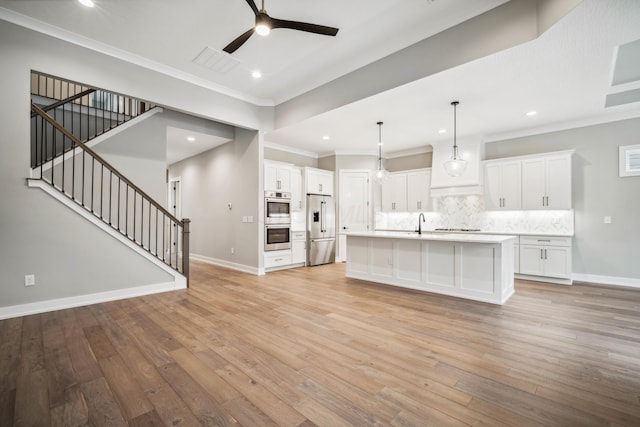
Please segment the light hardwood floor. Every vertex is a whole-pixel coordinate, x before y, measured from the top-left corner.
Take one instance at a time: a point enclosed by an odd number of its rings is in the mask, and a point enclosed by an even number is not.
[[[444,426],[640,426],[640,290],[582,285],[566,286],[517,281],[515,295],[502,307],[344,278],[344,264],[287,270],[260,277],[193,262],[191,289],[0,321],[0,426],[149,425],[339,426],[343,425]]]

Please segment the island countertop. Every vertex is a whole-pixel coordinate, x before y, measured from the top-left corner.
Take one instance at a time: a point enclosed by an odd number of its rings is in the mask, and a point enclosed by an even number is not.
[[[504,235],[482,234],[472,232],[468,233],[460,232],[453,233],[439,232],[423,232],[421,235],[416,232],[390,231],[370,231],[366,232],[348,232],[343,234],[349,236],[382,238],[397,239],[424,240],[454,242],[477,243],[485,243],[496,244],[506,242],[510,240],[515,240],[515,235]]]

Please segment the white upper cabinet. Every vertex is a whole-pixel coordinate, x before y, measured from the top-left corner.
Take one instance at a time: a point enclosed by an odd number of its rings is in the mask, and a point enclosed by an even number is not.
[[[385,212],[413,212],[428,211],[432,210],[431,195],[431,169],[421,169],[402,172],[396,172],[389,174],[389,180],[379,187],[380,203],[379,210]]]
[[[545,209],[558,210],[571,209],[571,152],[561,154],[522,159],[522,207],[526,210],[534,210]]]
[[[264,164],[264,191],[280,191],[291,192],[291,175],[292,173],[290,165],[282,164],[277,162],[265,161]]]
[[[394,212],[407,212],[407,173],[391,173],[387,181],[380,186],[381,203],[380,207],[381,211]]]
[[[431,170],[424,170],[420,171],[408,172],[406,177],[407,187],[407,207],[410,212],[428,211],[431,210],[431,199],[430,195],[431,181]]]
[[[491,161],[485,162],[484,173],[484,180],[485,210],[518,210],[522,209],[522,162],[519,160],[507,160],[505,161]]]
[[[306,193],[329,195],[333,196],[334,177],[334,173],[331,171],[306,167],[305,171]]]

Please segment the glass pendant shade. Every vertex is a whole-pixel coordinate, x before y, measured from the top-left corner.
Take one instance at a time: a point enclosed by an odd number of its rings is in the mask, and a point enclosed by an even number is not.
[[[457,131],[456,126],[456,108],[459,103],[458,101],[455,101],[450,104],[454,106],[454,144],[452,150],[452,158],[444,163],[444,167],[447,174],[453,177],[457,177],[462,175],[466,169],[467,165],[467,161],[461,158],[458,153],[458,149],[456,141],[456,135]]]
[[[457,177],[462,175],[466,169],[467,163],[464,159],[453,157],[445,163],[444,167],[447,174],[453,177]]]
[[[382,164],[381,149],[382,144],[381,137],[381,127],[384,122],[377,122],[379,129],[379,136],[378,149],[379,153],[378,160],[378,168],[374,171],[373,178],[374,183],[379,184],[384,184],[388,180],[389,176],[389,172],[385,170]]]
[[[379,167],[374,173],[373,177],[374,183],[379,184],[383,184],[388,180],[389,176],[389,172],[384,169],[385,168]]]

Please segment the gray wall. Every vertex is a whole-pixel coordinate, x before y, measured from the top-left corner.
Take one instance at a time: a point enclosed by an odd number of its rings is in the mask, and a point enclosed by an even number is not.
[[[0,194],[0,303],[1,307],[166,282],[172,280],[168,274],[69,210],[40,190],[26,188],[25,180],[29,175],[29,152],[30,130],[29,113],[30,73],[33,69],[149,100],[198,115],[245,127],[269,128],[273,120],[272,108],[257,107],[173,78],[5,22],[0,20],[0,56],[2,60],[2,77],[0,87],[4,101],[0,107]],[[167,196],[156,181],[158,157],[128,157],[114,148],[114,152],[106,153],[120,167],[135,166],[141,174],[142,186],[162,199]],[[258,161],[249,166],[243,164],[243,180],[257,181]],[[36,287],[24,287],[25,274],[36,274]],[[256,158],[258,147],[248,143],[245,152]],[[257,228],[254,224],[253,239],[257,239]],[[256,264],[257,254],[248,257]],[[148,181],[145,174],[149,167]]]
[[[485,158],[492,159],[570,149],[575,149],[572,168],[572,197],[575,214],[575,233],[573,251],[573,272],[579,274],[640,279],[640,264],[637,259],[640,246],[640,228],[638,222],[640,215],[640,176],[620,178],[618,174],[618,146],[639,144],[640,118],[610,123],[507,140],[487,143],[485,149]],[[612,216],[612,224],[603,224],[603,216]]]
[[[257,269],[262,265],[259,255],[261,218],[262,212],[260,208],[263,200],[261,179],[259,138],[257,132],[240,129],[236,129],[234,141],[169,166],[170,178],[180,177],[182,186],[182,215],[191,219],[191,253],[218,262],[229,263]],[[242,216],[253,216],[254,222],[250,223],[242,222]],[[227,208],[230,202],[232,209]]]
[[[166,128],[161,115],[157,114],[119,133],[94,147],[94,150],[108,162],[149,195],[166,208],[167,191],[166,182]]]
[[[264,152],[264,159],[283,162],[293,164],[300,167],[311,167],[318,168],[318,159],[313,157],[306,156],[294,153],[284,151],[271,148],[265,147]]]
[[[391,172],[425,168],[428,168],[432,166],[432,152],[428,152],[424,153],[420,153],[412,155],[392,158],[385,160],[384,163],[385,168]]]

